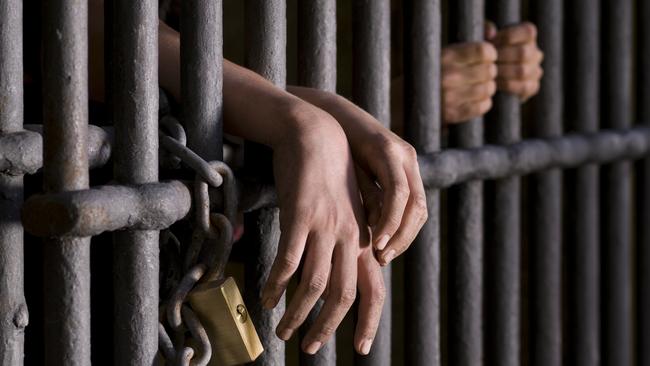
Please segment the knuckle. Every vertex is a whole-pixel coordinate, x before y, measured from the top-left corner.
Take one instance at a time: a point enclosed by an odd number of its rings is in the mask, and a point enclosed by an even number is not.
[[[299,267],[300,261],[300,257],[297,256],[291,253],[286,253],[286,254],[279,258],[279,269],[283,271],[289,271],[293,272],[294,271]]]
[[[521,26],[531,38],[536,38],[537,36],[537,29],[535,25],[533,23],[529,22],[523,22],[521,25]]]
[[[341,307],[349,307],[353,304],[356,299],[357,292],[355,287],[345,287],[336,292],[336,304]]]
[[[414,208],[416,211],[418,218],[423,222],[427,220],[428,218],[428,212],[427,203],[426,199],[424,195],[418,194],[414,200]]]
[[[487,42],[481,42],[477,44],[476,51],[478,58],[483,61],[491,60],[494,52],[494,47],[490,44]]]
[[[379,307],[381,307],[384,303],[386,296],[386,290],[383,284],[382,284],[375,289],[372,292],[369,300],[371,304],[371,305]]]
[[[332,325],[328,324],[325,324],[321,326],[317,332],[316,337],[316,339],[325,340],[329,338],[336,330],[336,327]]]
[[[307,285],[307,292],[312,295],[318,295],[322,294],[326,287],[327,283],[327,278],[321,275],[317,274],[309,278]]]
[[[410,144],[405,142],[403,146],[407,156],[408,160],[412,161],[417,160],[417,152],[415,148]]]

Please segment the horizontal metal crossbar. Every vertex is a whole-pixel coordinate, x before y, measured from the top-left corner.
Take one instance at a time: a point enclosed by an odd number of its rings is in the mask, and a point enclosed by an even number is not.
[[[0,134],[0,172],[10,175],[32,174],[38,171],[43,165],[43,151],[42,126],[38,125],[25,125],[25,130],[8,134]],[[106,164],[111,156],[111,150],[113,138],[112,128],[102,128],[90,125],[88,129],[88,151],[89,165],[92,169]]]
[[[22,212],[22,219],[25,230],[33,235],[41,237],[58,237],[71,236],[80,237],[97,235],[103,232],[123,229],[154,230],[165,229],[188,214],[191,207],[191,188],[179,181],[158,182],[134,186],[102,186],[84,190],[31,196],[25,203]]]
[[[554,168],[569,168],[587,164],[601,164],[615,161],[636,159],[648,155],[650,148],[650,128],[643,127],[621,130],[602,130],[596,133],[568,134],[561,137],[540,139],[529,139],[510,145],[485,145],[479,148],[465,149],[447,149],[434,154],[420,156],[419,160],[422,177],[425,185],[431,188],[445,188],[460,183],[473,180],[487,180],[527,174]]]

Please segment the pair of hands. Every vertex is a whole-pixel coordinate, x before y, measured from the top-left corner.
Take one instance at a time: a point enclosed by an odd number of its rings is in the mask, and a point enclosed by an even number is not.
[[[406,250],[427,218],[426,201],[415,150],[367,113],[340,96],[308,88],[288,87],[290,92],[302,98],[302,105],[290,117],[299,122],[290,137],[281,139],[273,147],[274,170],[280,210],[281,236],[277,255],[262,295],[263,305],[268,309],[275,307],[287,287],[289,280],[302,268],[297,289],[276,329],[277,336],[287,341],[304,321],[319,298],[323,297],[325,301],[318,318],[303,340],[301,349],[310,354],[316,353],[327,342],[355,301],[358,289],[360,297],[354,343],[357,352],[367,355],[373,342],[383,307],[385,292],[381,267]]]
[[[277,255],[262,295],[263,305],[268,309],[275,307],[286,289],[291,278],[302,268],[297,289],[276,329],[277,336],[287,341],[305,320],[320,297],[326,300],[316,321],[302,341],[302,350],[314,354],[327,342],[355,301],[358,289],[360,298],[354,344],[358,353],[367,354],[373,342],[383,307],[385,291],[380,265],[385,265],[408,248],[427,218],[426,198],[414,149],[368,114],[341,96],[307,88],[289,87],[288,91],[299,97],[286,115],[292,126],[289,133],[271,143],[274,153],[274,170],[280,210],[281,236]],[[450,124],[481,115],[491,108],[491,97],[497,89],[515,94],[524,100],[537,92],[542,72],[540,65],[543,56],[536,44],[536,29],[531,23],[525,23],[499,31],[489,24],[486,31],[488,42],[453,45],[444,49],[442,55],[443,118]]]
[[[442,78],[443,120],[447,123],[457,123],[485,114],[492,106],[491,98],[497,90],[513,94],[525,101],[539,91],[539,82],[543,74],[541,63],[544,55],[537,45],[537,31],[534,24],[526,22],[499,30],[492,23],[487,22],[485,32],[486,42],[471,42],[451,45],[443,49],[441,58]]]

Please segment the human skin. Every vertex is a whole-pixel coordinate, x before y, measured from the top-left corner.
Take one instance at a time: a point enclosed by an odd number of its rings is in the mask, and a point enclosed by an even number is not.
[[[356,176],[348,138],[338,121],[327,112],[277,87],[257,74],[224,60],[223,65],[223,115],[225,132],[268,146],[273,150],[274,170],[280,213],[281,234],[278,251],[262,297],[265,308],[273,308],[284,293],[290,278],[297,275],[298,265],[304,264],[296,292],[276,330],[280,338],[287,340],[303,322],[318,299],[324,297],[325,303],[317,319],[303,339],[302,348],[307,353],[315,353],[326,343],[351,307],[359,292],[358,320],[354,340],[355,349],[362,354],[368,353],[374,339],[383,306],[385,291],[380,266],[374,255]],[[159,83],[175,98],[180,101],[180,41],[178,33],[161,22],[159,28]],[[103,56],[103,5],[101,0],[92,0],[90,10],[90,94],[93,99],[102,100],[104,87]]]
[[[443,123],[448,125],[460,123],[485,114],[492,108],[492,98],[496,91],[508,93],[518,96],[522,103],[538,93],[542,71],[543,52],[537,46],[537,31],[535,25],[529,22],[525,22],[497,30],[493,23],[487,21],[485,29],[486,41],[452,44],[442,49],[441,54],[441,110]],[[399,135],[403,129],[403,79],[400,77],[393,80],[392,101],[392,127]]]
[[[454,44],[443,48],[441,58],[441,72],[442,112],[444,122],[450,124],[457,123],[481,116],[492,108],[492,97],[496,90],[517,95],[523,103],[538,92],[540,79],[544,75],[541,65],[543,55],[536,42],[537,32],[536,27],[529,21],[499,30],[489,21],[485,28],[486,42],[473,42]]]

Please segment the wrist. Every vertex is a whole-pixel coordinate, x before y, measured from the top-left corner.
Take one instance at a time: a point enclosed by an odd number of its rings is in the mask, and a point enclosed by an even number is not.
[[[284,105],[285,110],[277,114],[283,117],[278,122],[276,131],[268,141],[268,145],[273,149],[286,144],[291,143],[291,141],[316,141],[347,142],[345,135],[341,127],[335,119],[328,113],[317,107],[298,98],[291,98],[296,99]]]

